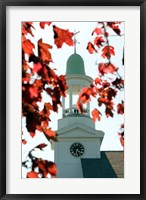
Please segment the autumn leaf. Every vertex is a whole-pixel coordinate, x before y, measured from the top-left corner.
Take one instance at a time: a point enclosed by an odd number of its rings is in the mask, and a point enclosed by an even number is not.
[[[76,105],[78,110],[79,110],[81,114],[85,114],[84,113],[83,103],[79,100],[78,100]]]
[[[112,74],[116,72],[116,71],[119,69],[112,64],[110,63],[99,63],[98,68],[99,71],[101,75],[103,75],[108,73],[112,73]]]
[[[94,45],[97,45],[98,47],[98,48],[104,45],[101,43],[103,43],[106,41],[102,38],[104,37],[96,37],[94,40]]]
[[[43,30],[45,28],[45,24],[46,25],[50,26],[51,22],[40,22],[40,26]]]
[[[107,106],[105,110],[106,116],[109,117],[113,117],[113,115],[112,108]]]
[[[43,178],[46,178],[49,172],[52,176],[55,176],[57,173],[57,169],[56,164],[52,162],[48,162],[47,160],[40,160],[38,163],[39,170],[42,175],[43,173]]]
[[[93,109],[91,113],[93,118],[92,119],[95,123],[96,119],[99,121],[100,121],[101,115],[100,111],[96,109],[94,109],[94,111]]]
[[[22,145],[23,143],[24,145],[28,142],[27,141],[23,139],[22,141]]]
[[[95,51],[97,54],[97,51],[94,46],[91,42],[88,42],[87,48],[86,49],[90,52],[88,53],[93,54]]]
[[[44,129],[43,131],[45,134],[45,135],[49,137],[49,138],[57,136],[56,135],[56,133],[52,130],[49,128],[48,129]]]
[[[94,80],[96,85],[99,84],[101,84],[101,79],[99,78],[97,78]]]
[[[125,88],[124,87],[124,80],[121,78],[117,78],[112,82],[113,86],[114,86],[119,89]]]
[[[42,160],[38,162],[38,165],[39,171],[43,176],[43,178],[46,178],[47,174],[48,174],[48,172],[46,164],[47,161],[46,160]]]
[[[117,105],[117,113],[120,114],[124,114],[124,101],[122,101],[122,103]]]
[[[104,58],[110,59],[112,54],[114,57],[115,54],[114,47],[110,46],[105,46],[102,50],[102,55],[100,55]]]
[[[105,37],[108,37],[110,35],[108,34],[110,33],[106,32],[104,33]]]
[[[38,95],[38,91],[39,93],[38,88],[36,85],[33,85],[29,87],[30,98],[32,98],[36,97],[37,99]]]
[[[22,44],[22,48],[25,54],[28,54],[29,57],[32,53],[33,55],[33,50],[35,47],[33,43],[28,39],[27,39],[23,41]]]
[[[33,138],[35,136],[35,132],[30,132],[30,136]]]
[[[103,29],[101,28],[95,28],[92,33],[92,36],[95,32],[98,36],[99,35],[103,34]]]
[[[48,44],[42,42],[42,40],[41,38],[38,42],[38,46],[39,56],[43,62],[47,63],[48,64],[49,62],[53,62],[52,61],[51,52],[50,54],[49,49],[52,49],[52,46]]]
[[[22,33],[23,35],[27,35],[29,33],[33,36],[34,36],[31,29],[32,27],[34,30],[34,27],[32,26],[32,22],[22,22]]]
[[[107,25],[118,35],[120,35],[121,31],[118,24],[122,23],[120,22],[107,22]]]
[[[70,46],[73,46],[74,44],[72,37],[74,36],[74,33],[68,31],[70,30],[66,29],[68,30],[62,29],[60,28],[54,25],[53,24],[54,38],[54,42],[58,48],[61,48],[63,44],[64,43],[65,43]]]
[[[47,144],[43,143],[40,144],[34,148],[37,148],[41,150],[47,146]]]
[[[31,171],[27,173],[27,178],[39,178],[38,175],[38,173],[33,171]]]
[[[34,112],[30,112],[28,111],[26,115],[26,127],[29,133],[30,132],[36,132],[34,131],[38,128],[36,127],[41,125],[40,116],[38,113],[33,111]]]
[[[48,162],[47,166],[48,172],[49,173],[53,176],[56,176],[57,172],[57,168],[56,164],[52,162]]]
[[[34,73],[38,73],[42,68],[42,64],[39,62],[38,63],[34,63],[33,66],[32,72]]]
[[[122,146],[124,147],[124,136],[120,133],[118,133],[120,140]]]
[[[121,136],[120,138],[120,141],[122,146],[124,147],[124,140]]]

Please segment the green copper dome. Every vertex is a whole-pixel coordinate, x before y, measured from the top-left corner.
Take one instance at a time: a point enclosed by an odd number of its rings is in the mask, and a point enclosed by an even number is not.
[[[73,54],[68,58],[67,63],[66,75],[78,74],[79,75],[85,75],[84,64],[84,62],[82,58],[79,54],[73,53],[75,54]]]

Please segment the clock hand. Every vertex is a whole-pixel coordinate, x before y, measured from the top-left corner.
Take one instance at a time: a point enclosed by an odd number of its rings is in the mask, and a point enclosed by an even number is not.
[[[79,153],[81,153],[77,148],[76,150],[76,154],[79,155]]]

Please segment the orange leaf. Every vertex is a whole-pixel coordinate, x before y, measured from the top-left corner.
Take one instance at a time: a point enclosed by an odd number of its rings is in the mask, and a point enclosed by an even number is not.
[[[102,76],[103,75],[108,73],[112,73],[112,74],[118,70],[119,69],[112,64],[110,63],[101,63],[98,65],[98,69]]]
[[[30,132],[30,136],[33,138],[35,136],[35,132]]]
[[[78,109],[81,113],[82,114],[84,114],[84,110],[82,102],[79,100],[78,100],[76,105]]]
[[[103,38],[101,37],[96,37],[94,40],[94,45],[97,45],[98,47],[103,46],[103,44],[101,44],[105,42]]]
[[[103,34],[103,29],[101,28],[95,28],[93,32],[92,31],[92,36],[95,32],[98,36],[99,35]]]
[[[27,173],[27,178],[39,178],[38,175],[38,173],[33,171],[31,171]]]
[[[22,142],[22,144],[26,144],[27,142],[27,141],[23,139]]]
[[[35,28],[32,26],[32,22],[22,22],[22,33],[23,35],[27,35],[29,33],[33,36],[34,36],[32,32],[31,28]]]
[[[122,101],[122,103],[117,105],[117,113],[120,114],[124,114],[124,101]]]
[[[100,111],[99,111],[96,109],[94,109],[91,114],[92,114],[93,118],[92,119],[95,123],[96,119],[99,121],[100,121],[101,115]]]
[[[91,42],[88,42],[87,48],[86,48],[89,52],[91,54],[95,53],[94,52],[94,50],[97,54],[97,51],[94,46]]]
[[[101,84],[101,79],[100,78],[96,78],[95,81],[96,86],[97,84]]]
[[[39,160],[38,165],[39,171],[43,174],[43,178],[45,178],[47,176],[48,172],[46,167],[46,163],[48,163],[44,160],[40,161]]]
[[[55,137],[56,135],[56,134],[53,130],[49,129],[45,129],[43,130],[45,134],[49,137]]]
[[[43,30],[45,26],[46,25],[50,26],[51,22],[40,22],[40,26]]]
[[[42,66],[40,62],[36,63],[34,63],[33,65],[33,69],[32,70],[34,74],[35,72],[38,73],[42,68]]]
[[[25,54],[28,54],[29,57],[32,53],[33,55],[33,49],[35,48],[34,44],[29,40],[27,39],[23,41],[22,44],[22,48]]]
[[[110,59],[111,55],[115,55],[114,47],[110,46],[105,46],[102,50],[102,55],[100,55],[104,58]]]
[[[48,172],[53,176],[55,176],[57,173],[57,167],[55,163],[51,162],[49,162],[48,165]]]
[[[54,25],[53,24],[54,38],[55,41],[54,42],[58,48],[61,48],[63,44],[64,43],[65,43],[70,46],[73,46],[74,43],[72,38],[74,34],[75,33],[69,32],[68,28],[67,30],[65,30],[60,28]]]
[[[42,40],[41,38],[38,42],[39,55],[41,59],[43,62],[48,62],[46,63],[52,62],[52,61],[51,52],[50,54],[49,49],[52,49],[52,46],[48,44],[42,42]]]
[[[121,136],[120,138],[120,141],[122,146],[124,147],[124,140]]]
[[[40,144],[34,148],[39,148],[41,150],[48,145],[44,143],[42,143]]]

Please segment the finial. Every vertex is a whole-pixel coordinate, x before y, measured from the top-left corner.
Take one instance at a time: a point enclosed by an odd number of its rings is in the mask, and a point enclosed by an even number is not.
[[[76,55],[76,44],[79,43],[76,38],[76,34],[77,34],[81,31],[76,32],[74,29],[74,52]]]

